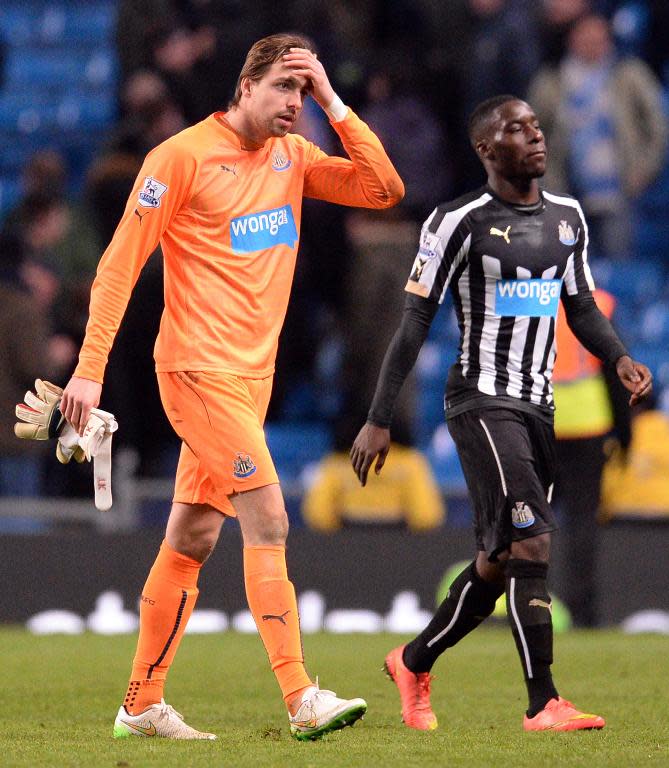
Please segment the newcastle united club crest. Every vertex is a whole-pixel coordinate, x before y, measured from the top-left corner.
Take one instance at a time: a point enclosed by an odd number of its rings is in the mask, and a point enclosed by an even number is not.
[[[234,477],[241,479],[247,478],[254,474],[257,468],[254,462],[248,454],[244,455],[243,453],[237,453],[233,463],[233,473]]]

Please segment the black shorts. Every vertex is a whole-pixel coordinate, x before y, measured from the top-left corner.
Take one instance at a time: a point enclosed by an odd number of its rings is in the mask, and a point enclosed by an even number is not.
[[[447,424],[456,446],[474,509],[475,531],[478,549],[488,553],[490,561],[495,561],[499,553],[510,548],[511,543],[555,530],[557,526],[550,504],[555,467],[555,440],[552,426],[526,412],[507,408],[490,407],[466,411],[449,419]]]

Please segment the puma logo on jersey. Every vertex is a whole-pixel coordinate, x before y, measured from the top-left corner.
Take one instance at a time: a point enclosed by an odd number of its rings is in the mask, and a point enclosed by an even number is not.
[[[139,218],[140,227],[142,222],[143,217],[147,215],[148,211],[143,214],[140,214],[137,208],[134,210],[134,214]]]
[[[529,601],[529,606],[534,607],[540,607],[545,608],[552,613],[552,603],[543,601],[542,599],[534,598]]]
[[[490,227],[490,235],[499,236],[503,238],[507,244],[510,244],[509,233],[511,228],[511,224],[503,231],[495,227]]]
[[[237,165],[235,162],[235,164],[231,166],[223,164],[219,165],[222,171],[230,173],[236,177],[237,177]]]
[[[267,621],[272,619],[277,620],[286,626],[285,616],[291,611],[289,609],[280,615],[276,615],[268,614],[262,615],[262,620]]]

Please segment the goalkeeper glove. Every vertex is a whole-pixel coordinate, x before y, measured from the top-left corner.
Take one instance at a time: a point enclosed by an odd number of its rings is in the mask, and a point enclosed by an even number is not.
[[[16,415],[21,421],[14,426],[16,436],[23,439],[44,440],[57,438],[56,454],[59,461],[65,465],[73,458],[78,462],[94,460],[94,474],[95,504],[98,509],[105,510],[111,507],[111,438],[119,426],[112,414],[93,407],[81,437],[66,420],[58,408],[62,398],[62,389],[48,382],[37,379],[35,383],[36,394],[30,391],[25,393],[24,403],[16,405]]]
[[[35,384],[36,395],[30,391],[25,393],[24,403],[16,405],[16,416],[22,421],[14,426],[15,435],[22,439],[45,440],[57,438],[56,453],[58,460],[65,465],[73,458],[80,463],[84,461],[86,457],[83,449],[78,446],[78,435],[59,410],[63,390],[49,382],[36,379]]]

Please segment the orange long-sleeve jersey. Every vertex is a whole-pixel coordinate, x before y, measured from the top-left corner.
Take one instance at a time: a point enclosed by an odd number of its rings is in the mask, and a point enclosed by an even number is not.
[[[396,204],[403,197],[403,184],[375,134],[350,109],[344,119],[333,124],[350,159],[329,156],[297,134],[269,140],[259,148],[246,149],[220,112],[164,141],[147,156],[116,231],[101,260],[92,289],[89,320],[75,375],[101,382],[111,347],[141,269],[160,241],[163,253],[165,307],[154,351],[157,371],[196,370],[218,371],[260,379],[273,373],[279,335],[286,312],[298,248],[303,195],[349,206],[384,208]]]

